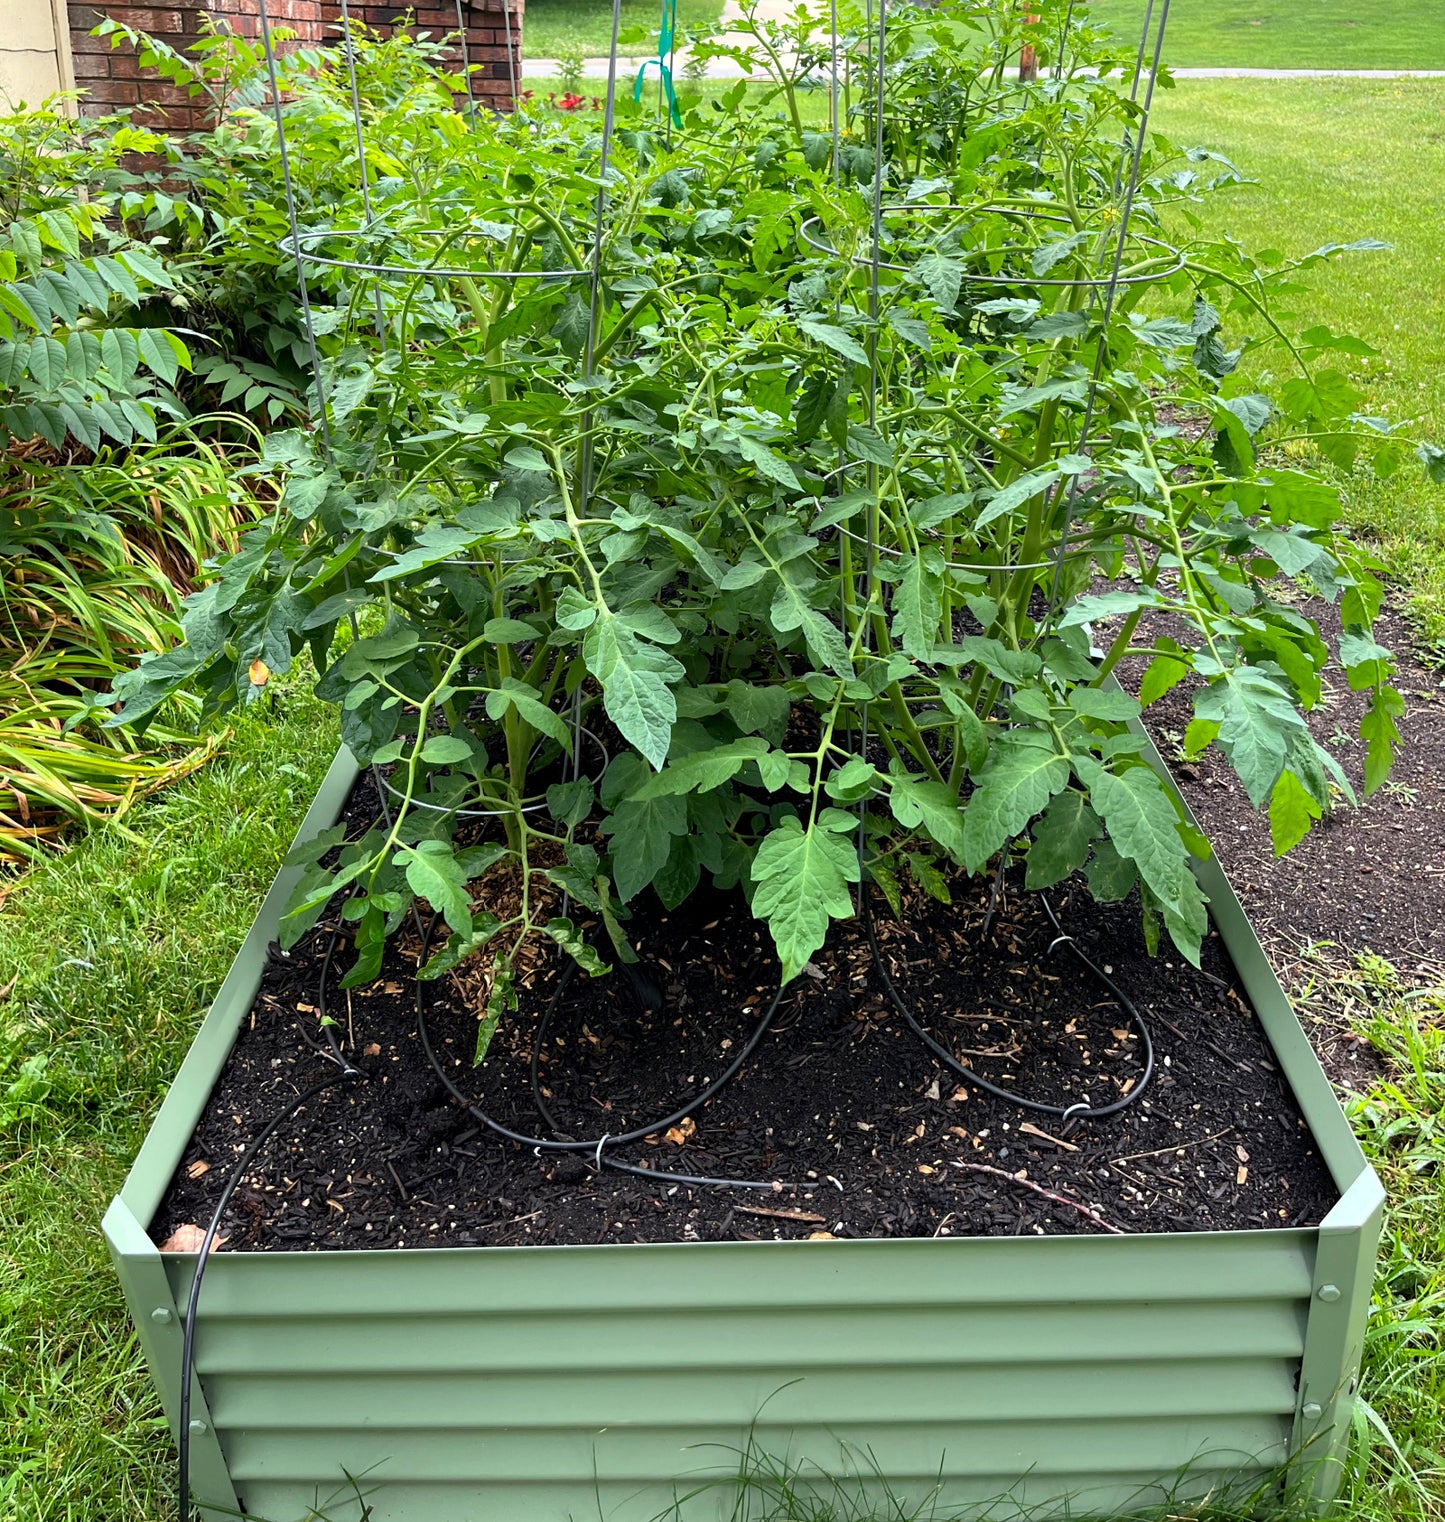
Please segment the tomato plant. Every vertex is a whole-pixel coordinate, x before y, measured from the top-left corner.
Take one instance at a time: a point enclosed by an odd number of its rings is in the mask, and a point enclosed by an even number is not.
[[[627,949],[626,908],[648,890],[675,907],[703,878],[742,888],[793,978],[869,883],[897,908],[904,877],[946,895],[945,866],[980,872],[1003,853],[1023,853],[1034,889],[1082,871],[1099,899],[1138,894],[1147,934],[1195,960],[1207,920],[1189,856],[1207,852],[1144,757],[1140,712],[1186,678],[1196,688],[1187,749],[1221,748],[1286,850],[1352,786],[1307,727],[1330,652],[1291,592],[1301,578],[1340,606],[1347,680],[1368,693],[1366,789],[1385,780],[1398,739],[1391,655],[1374,640],[1379,568],[1337,527],[1349,471],[1399,469],[1409,448],[1389,422],[1367,416],[1335,357],[1365,346],[1321,327],[1294,332],[1276,302],[1346,249],[1289,261],[1201,235],[1190,205],[1239,176],[1227,163],[1147,134],[1105,44],[1081,20],[1058,55],[1066,7],[1042,3],[1036,29],[980,0],[892,12],[882,60],[853,43],[837,138],[804,125],[807,91],[827,42],[826,10],[774,24],[745,15],[738,55],[773,81],[689,103],[675,132],[623,102],[604,175],[597,124],[525,105],[507,120],[465,119],[415,81],[397,89],[396,43],[362,49],[366,159],[336,126],[336,79],[298,75],[286,113],[315,331],[323,359],[311,428],[272,435],[264,463],[284,484],[275,510],[188,607],[185,645],[119,683],[123,720],[140,720],[181,682],[198,682],[214,712],[250,699],[307,646],[355,755],[388,771],[388,812],[362,839],[317,842],[287,924],[293,939],[343,892],[359,955],[347,981],[369,980],[414,898],[440,911],[450,934],[424,978],[481,953],[492,971],[483,1043],[509,1006],[518,947],[547,933],[592,972]],[[274,156],[253,151],[227,204],[274,235],[279,213]],[[1038,85],[1015,84],[1008,61],[1031,37],[1046,67]],[[1111,679],[1122,661],[1148,659],[1137,699]],[[943,82],[949,110],[920,126],[918,104]],[[600,939],[556,911],[563,891]],[[1418,454],[1438,479],[1445,455],[1425,444]]]

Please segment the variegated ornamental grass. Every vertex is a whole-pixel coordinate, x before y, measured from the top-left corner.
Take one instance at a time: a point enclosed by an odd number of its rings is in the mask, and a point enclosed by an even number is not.
[[[108,683],[142,653],[162,652],[176,640],[179,603],[212,553],[227,546],[238,522],[253,514],[239,466],[252,457],[245,418],[194,416],[177,390],[193,363],[189,343],[205,349],[214,340],[179,334],[196,294],[177,256],[179,238],[201,236],[202,218],[190,203],[146,182],[127,167],[131,157],[163,150],[164,139],[124,119],[75,120],[57,100],[33,111],[0,114],[0,858],[39,859],[73,822],[121,815],[137,797],[185,774],[213,754],[220,736],[198,738],[181,702],[171,705],[145,741],[106,726]]]

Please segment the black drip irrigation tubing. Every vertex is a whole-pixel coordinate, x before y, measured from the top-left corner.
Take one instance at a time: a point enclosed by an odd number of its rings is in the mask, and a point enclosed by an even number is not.
[[[874,967],[888,997],[908,1027],[947,1069],[982,1091],[1032,1113],[1055,1117],[1066,1123],[1101,1119],[1119,1112],[1137,1100],[1149,1083],[1156,1064],[1150,1028],[1136,1006],[1111,978],[1067,935],[1045,893],[1038,896],[1056,934],[1045,955],[1064,945],[1126,1013],[1140,1037],[1144,1058],[1144,1072],[1126,1094],[1109,1104],[1096,1107],[1084,1100],[1063,1106],[1035,1100],[990,1082],[965,1064],[927,1030],[909,1003],[903,998],[889,974],[875,935],[869,895],[865,885],[858,895],[860,912]],[[994,905],[992,901],[984,925],[991,921]]]
[[[563,995],[575,974],[575,964],[568,963],[537,1025],[530,1062],[534,1104],[555,1135],[546,1138],[516,1132],[485,1112],[458,1088],[442,1065],[432,1044],[428,1020],[428,985],[418,979],[415,986],[418,1033],[425,1056],[449,1093],[473,1118],[502,1139],[531,1148],[539,1156],[544,1152],[591,1155],[599,1172],[606,1166],[642,1178],[708,1186],[768,1190],[817,1188],[816,1181],[788,1182],[716,1178],[640,1167],[609,1155],[607,1149],[658,1135],[696,1112],[735,1077],[766,1035],[779,1008],[784,990],[781,984],[740,1050],[719,1076],[703,1086],[693,1098],[663,1118],[623,1132],[578,1140],[560,1135],[563,1130],[541,1096],[538,1069],[541,1047]],[[435,914],[425,929],[417,963],[423,963],[440,917]]]
[[[311,1085],[274,1115],[252,1142],[229,1175],[199,1250],[184,1315],[178,1439],[178,1507],[180,1522],[190,1522],[190,1420],[196,1320],[203,1275],[214,1245],[222,1217],[236,1188],[261,1149],[281,1125],[312,1099],[337,1084],[361,1080],[365,1075],[348,1062],[336,1073]]]
[[[235,1191],[260,1152],[282,1124],[322,1092],[341,1083],[364,1081],[367,1075],[345,1056],[334,1032],[334,1023],[326,1018],[328,982],[343,924],[339,918],[330,931],[320,971],[317,1006],[329,1052],[307,1042],[317,1054],[336,1065],[338,1071],[306,1088],[272,1116],[229,1172],[199,1249],[184,1313],[178,1436],[178,1522],[190,1522],[191,1405],[197,1314],[203,1278],[217,1239],[221,1221]],[[693,1099],[656,1122],[616,1135],[578,1141],[528,1136],[505,1127],[468,1100],[444,1070],[431,1043],[427,1014],[426,983],[416,980],[418,1031],[427,1060],[454,1100],[499,1137],[531,1148],[540,1156],[543,1151],[591,1154],[599,1171],[604,1167],[642,1178],[674,1184],[776,1191],[783,1189],[805,1190],[820,1187],[813,1181],[796,1183],[727,1179],[639,1167],[607,1154],[606,1149],[662,1132],[692,1114],[736,1076],[771,1027],[785,990],[781,984],[740,1051],[718,1078],[705,1085]],[[538,1024],[531,1061],[535,1101],[545,1121],[556,1130],[560,1129],[542,1097],[536,1071],[541,1044],[576,968],[569,962]],[[440,916],[423,925],[412,909],[422,940],[417,967],[423,964]]]

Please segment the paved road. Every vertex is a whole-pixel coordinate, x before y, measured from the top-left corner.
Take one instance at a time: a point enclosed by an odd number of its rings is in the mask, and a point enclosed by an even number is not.
[[[1300,69],[1212,68],[1207,67],[1191,68],[1179,67],[1171,70],[1174,78],[1256,78],[1285,80],[1296,79],[1336,78],[1378,80],[1405,78],[1445,78],[1445,70],[1356,70]]]

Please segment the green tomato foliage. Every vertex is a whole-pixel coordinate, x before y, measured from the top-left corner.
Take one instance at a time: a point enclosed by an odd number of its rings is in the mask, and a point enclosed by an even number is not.
[[[1361,345],[1322,327],[1294,333],[1276,303],[1347,249],[1287,262],[1198,234],[1192,204],[1240,178],[1228,163],[1148,134],[1126,236],[1120,237],[1138,116],[1125,71],[1078,8],[1054,78],[1065,0],[1025,8],[951,0],[890,10],[881,120],[857,11],[843,7],[853,45],[838,137],[803,126],[804,60],[826,37],[826,7],[757,22],[719,46],[771,80],[683,106],[677,131],[624,102],[604,182],[596,124],[525,105],[509,118],[467,117],[423,50],[359,39],[366,181],[335,54],[290,72],[286,115],[321,363],[308,425],[272,434],[264,455],[276,505],[186,609],[184,643],[118,683],[122,721],[140,723],[184,683],[218,713],[255,696],[255,662],[280,673],[308,649],[357,759],[388,769],[389,813],[363,838],[309,853],[288,926],[293,937],[344,892],[365,976],[417,897],[439,912],[447,938],[426,976],[479,952],[494,959],[486,1036],[515,1000],[512,971],[520,941],[541,931],[595,972],[626,951],[627,908],[647,891],[676,906],[704,877],[741,888],[775,940],[785,980],[800,972],[867,882],[896,905],[903,876],[946,898],[948,874],[1024,853],[1030,888],[1082,873],[1102,900],[1137,892],[1147,929],[1197,960],[1207,910],[1189,861],[1203,846],[1145,757],[1139,712],[1184,682],[1192,696],[1191,749],[1219,748],[1286,849],[1351,790],[1307,724],[1330,653],[1292,594],[1301,577],[1340,608],[1346,678],[1368,696],[1366,789],[1381,785],[1398,741],[1392,657],[1371,633],[1382,595],[1369,555],[1339,532],[1340,483],[1351,469],[1397,470],[1408,449],[1392,424],[1365,415],[1337,360]],[[299,340],[270,117],[243,103],[218,148],[210,200],[256,324]],[[1016,81],[1024,27],[1042,57],[1038,83]],[[507,891],[484,913],[475,884],[492,873]],[[588,282],[600,186],[603,203],[595,300]],[[1139,701],[1113,678],[1143,676]]]

